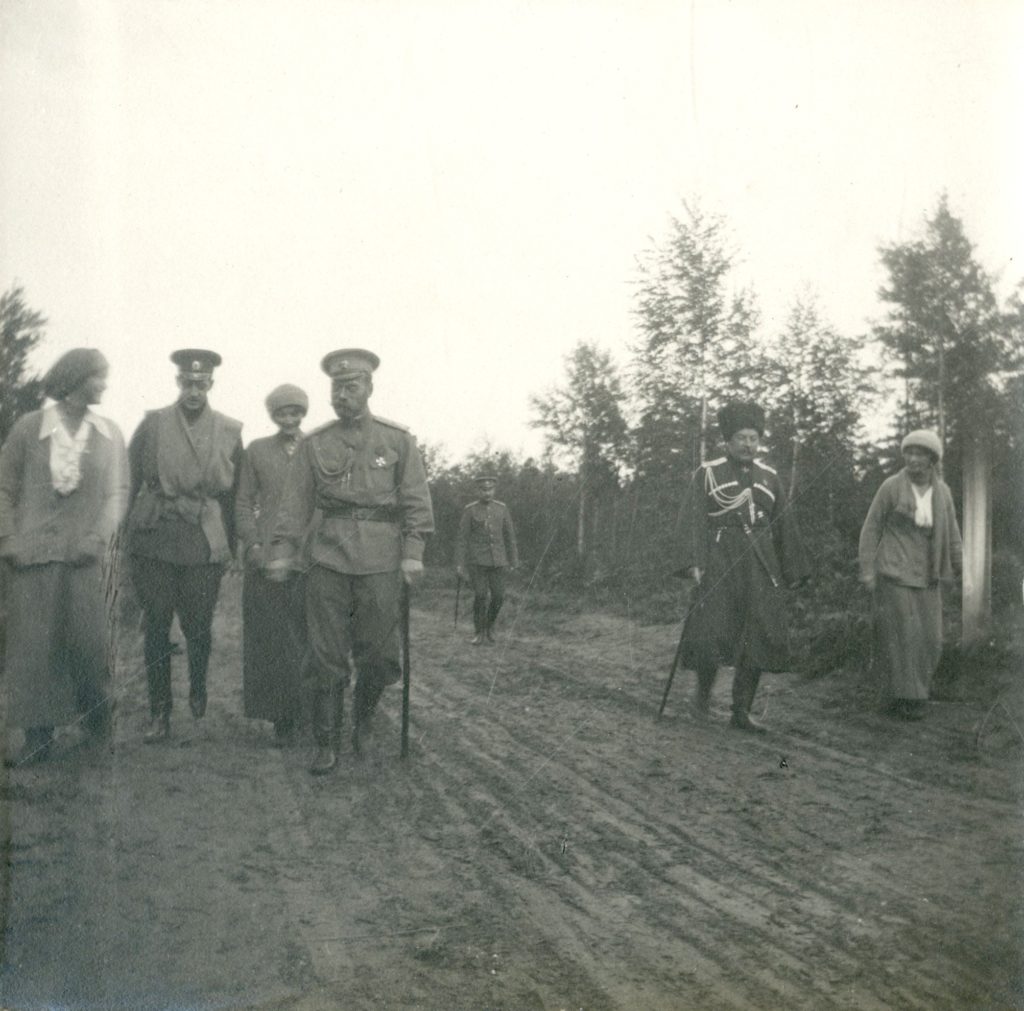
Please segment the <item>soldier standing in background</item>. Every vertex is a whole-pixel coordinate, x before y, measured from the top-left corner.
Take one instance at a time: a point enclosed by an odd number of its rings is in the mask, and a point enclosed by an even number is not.
[[[506,571],[518,568],[519,560],[513,523],[507,505],[494,499],[496,476],[482,473],[476,479],[479,498],[465,507],[460,523],[455,554],[457,572],[460,579],[470,582],[473,591],[474,645],[493,642],[493,627],[504,600]]]
[[[301,709],[302,672],[306,649],[304,557],[297,557],[286,582],[267,580],[264,566],[293,457],[302,438],[301,423],[308,410],[308,397],[301,388],[286,383],[274,389],[266,398],[266,407],[279,430],[274,436],[253,440],[245,450],[235,510],[237,532],[244,569],[242,601],[243,617],[243,709],[245,717],[273,721],[276,744],[290,743]]]
[[[220,354],[202,349],[182,349],[171,354],[171,361],[178,366],[176,404],[147,413],[128,445],[131,479],[128,543],[133,581],[144,616],[144,646],[151,719],[145,738],[150,743],[168,738],[172,703],[170,628],[176,611],[186,641],[190,680],[189,705],[194,719],[204,716],[207,702],[206,675],[212,643],[212,621],[222,576],[234,552],[234,504],[242,456],[241,423],[209,408],[208,399],[214,367],[221,363]]]
[[[686,625],[679,658],[697,673],[698,683],[693,709],[699,720],[707,717],[718,662],[735,665],[731,726],[744,731],[764,731],[749,715],[762,670],[784,670],[788,657],[785,587],[795,587],[807,579],[808,568],[791,509],[787,507],[782,485],[775,470],[756,457],[765,426],[763,410],[755,403],[731,402],[718,413],[727,454],[702,464],[693,476],[682,510],[682,569],[697,582],[697,602]]]
[[[309,433],[296,452],[271,544],[268,578],[286,579],[317,507],[321,511],[310,540],[311,563],[307,584],[307,624],[313,692],[313,727],[316,752],[309,772],[318,776],[333,770],[340,745],[344,690],[355,667],[353,746],[358,750],[361,733],[368,732],[371,718],[386,685],[395,683],[401,677],[399,623],[401,581],[411,584],[421,576],[425,537],[433,531],[433,514],[424,468],[414,437],[403,426],[371,414],[368,405],[379,357],[363,349],[343,349],[328,354],[320,364],[331,379],[331,400],[337,419]]]

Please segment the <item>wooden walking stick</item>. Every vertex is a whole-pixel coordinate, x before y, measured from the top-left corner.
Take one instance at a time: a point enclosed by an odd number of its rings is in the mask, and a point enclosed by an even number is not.
[[[403,581],[401,590],[400,603],[400,628],[402,648],[402,673],[403,677],[402,696],[401,737],[400,755],[403,760],[407,758],[408,752],[408,740],[410,696],[410,589],[408,584]]]
[[[699,597],[699,585],[695,584],[688,603],[688,608],[682,624],[680,635],[657,716],[659,720],[663,714],[676,671],[681,660],[687,628],[691,616],[698,605]]]

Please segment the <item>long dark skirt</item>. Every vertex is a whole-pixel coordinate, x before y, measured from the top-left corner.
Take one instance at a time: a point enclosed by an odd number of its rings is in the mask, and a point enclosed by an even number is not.
[[[302,711],[302,681],[307,645],[305,614],[305,578],[297,575],[284,583],[274,583],[255,570],[244,575],[243,592],[243,706],[245,717],[275,721],[298,720]]]
[[[7,629],[4,667],[8,684],[8,721],[20,727],[55,726],[69,723],[103,703],[108,682],[107,631],[101,566],[98,562],[83,566],[52,563],[8,570]]]
[[[883,703],[897,699],[927,700],[942,650],[941,592],[938,585],[926,588],[906,587],[881,576],[877,582],[873,603],[876,650],[875,658],[880,699]]]

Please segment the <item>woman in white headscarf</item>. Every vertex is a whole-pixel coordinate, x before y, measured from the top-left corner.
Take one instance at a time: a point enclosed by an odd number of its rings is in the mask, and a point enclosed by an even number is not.
[[[10,765],[39,761],[48,756],[55,726],[82,718],[88,730],[101,737],[109,731],[110,709],[106,691],[108,677],[105,604],[100,563],[125,511],[129,475],[123,439],[115,424],[91,412],[105,391],[108,367],[105,357],[96,349],[76,348],[63,355],[43,378],[44,391],[55,403],[22,416],[14,425],[0,452],[0,554],[9,566],[6,660],[9,723],[25,729],[25,742],[20,752],[7,758]]]
[[[935,471],[943,453],[940,439],[931,431],[919,430],[909,433],[900,444],[905,466],[895,475],[885,480],[876,493],[860,534],[859,561],[862,582],[873,595],[877,666],[881,675],[880,688],[883,705],[891,714],[904,719],[922,719],[942,647],[942,624],[941,583],[949,583],[962,572],[962,543],[950,489]]]

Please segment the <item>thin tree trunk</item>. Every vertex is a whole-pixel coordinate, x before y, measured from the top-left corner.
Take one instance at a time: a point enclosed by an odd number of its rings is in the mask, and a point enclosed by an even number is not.
[[[794,434],[792,442],[792,458],[791,473],[788,494],[789,501],[792,501],[794,496],[797,482],[799,448],[800,442],[798,436]]]
[[[699,463],[703,464],[707,458],[707,400],[706,357],[707,353],[706,344],[706,339],[702,338],[700,346],[700,396],[701,402],[700,425]]]
[[[700,430],[699,453],[699,463],[703,464],[707,457],[707,439],[706,435],[707,423],[707,396],[702,392],[701,399]]]
[[[945,385],[946,378],[945,357],[945,340],[943,335],[940,331],[938,345],[938,362],[939,370],[938,393],[938,431],[940,446],[945,450],[946,436]],[[938,474],[942,475],[942,459],[940,458],[936,467]]]
[[[792,443],[792,454],[791,473],[788,494],[789,502],[793,501],[797,480],[799,449],[800,442],[796,416],[796,409],[794,404],[792,411],[793,432]]]
[[[582,563],[585,557],[585,525],[586,511],[585,506],[586,484],[581,473],[581,482],[578,502],[577,521],[577,543],[576,545],[578,560]]]
[[[617,556],[618,534],[618,521],[620,509],[620,502],[621,492],[619,488],[616,488],[612,499],[611,518],[611,522],[609,534],[609,548],[611,563],[617,569],[619,565],[619,560]]]

